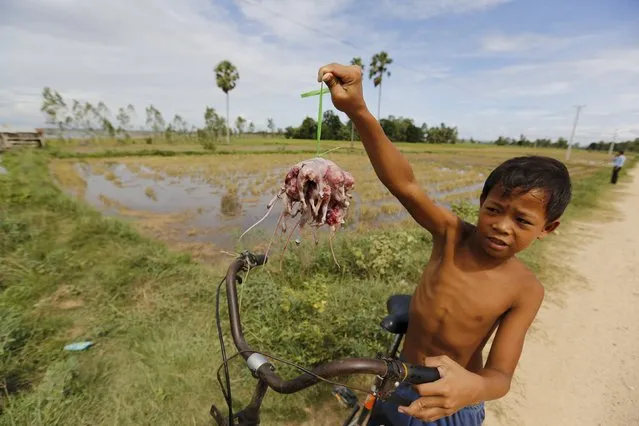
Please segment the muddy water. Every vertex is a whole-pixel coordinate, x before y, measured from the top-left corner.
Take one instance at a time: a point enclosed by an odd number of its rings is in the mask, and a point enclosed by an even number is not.
[[[230,175],[223,184],[217,183],[204,174],[192,173],[177,177],[143,166],[137,166],[132,170],[124,164],[115,163],[105,170],[103,166],[94,170],[90,164],[79,163],[75,165],[77,173],[87,182],[84,197],[86,201],[106,214],[132,218],[144,228],[156,236],[175,241],[190,243],[211,243],[220,249],[233,250],[240,234],[264,216],[267,212],[266,206],[277,190],[277,185],[256,195],[251,194],[251,185],[259,178],[261,182],[270,177],[284,176],[284,169],[263,170],[261,175]],[[407,214],[393,198],[367,203],[355,191],[344,232],[354,229],[359,223],[376,224],[389,223],[408,218]],[[282,202],[278,202],[267,218],[250,232],[242,244],[268,240],[275,227],[283,208]],[[481,188],[481,182],[444,191],[430,191],[435,200],[442,198],[450,199],[451,194],[459,194],[459,200],[469,197],[477,198],[475,192]],[[383,213],[383,206],[396,205],[392,212]],[[364,217],[362,206],[367,206],[369,210],[368,216]],[[289,219],[288,230],[293,227],[295,219]],[[370,208],[375,211],[371,217]]]

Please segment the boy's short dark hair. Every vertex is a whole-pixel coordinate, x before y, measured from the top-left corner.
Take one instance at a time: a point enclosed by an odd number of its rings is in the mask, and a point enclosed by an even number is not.
[[[547,223],[556,220],[561,216],[571,200],[571,180],[567,167],[560,161],[546,156],[522,156],[510,159],[504,162],[491,172],[484,184],[481,195],[481,201],[485,200],[491,189],[497,185],[503,187],[504,195],[509,196],[514,190],[518,193],[525,193],[534,189],[541,189],[545,191],[548,197],[546,208],[546,217]]]
[[[618,152],[621,156],[622,155],[624,154],[624,150],[618,150]]]

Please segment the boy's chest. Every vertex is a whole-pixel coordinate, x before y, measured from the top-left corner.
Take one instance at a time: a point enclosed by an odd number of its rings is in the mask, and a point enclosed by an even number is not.
[[[496,279],[495,274],[484,272],[467,272],[453,265],[436,264],[427,268],[415,293],[410,313],[410,322],[422,331],[439,338],[454,346],[476,345],[478,339],[483,338],[487,330],[492,328],[499,317],[509,308],[514,285],[508,285],[503,278]]]

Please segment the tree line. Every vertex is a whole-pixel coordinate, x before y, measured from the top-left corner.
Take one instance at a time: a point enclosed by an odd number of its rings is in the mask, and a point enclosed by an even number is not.
[[[132,104],[118,108],[114,118],[108,107],[101,101],[96,105],[76,100],[66,102],[58,92],[48,87],[44,87],[41,111],[45,114],[47,124],[54,126],[62,133],[72,130],[90,138],[102,134],[113,138],[130,139],[133,131],[151,132],[154,137],[162,137],[170,143],[176,135],[194,137],[207,144],[218,142],[225,134],[227,144],[230,143],[230,135],[256,134],[254,123],[241,116],[237,116],[232,129],[230,118],[230,92],[235,88],[240,77],[237,68],[227,59],[218,63],[214,69],[216,84],[226,95],[226,118],[218,113],[214,107],[206,106],[204,113],[204,125],[201,129],[189,124],[177,113],[168,123],[157,107],[150,105],[145,109],[145,125],[136,130],[132,124],[136,118],[136,111]],[[368,66],[368,76],[378,90],[377,117],[385,133],[391,140],[400,142],[450,144],[462,142],[477,143],[474,139],[459,139],[457,127],[450,127],[443,123],[435,126],[417,125],[412,118],[390,116],[381,119],[381,105],[382,83],[385,77],[390,77],[389,67],[394,61],[385,50],[373,55]],[[322,116],[322,138],[332,140],[352,140],[360,138],[350,119],[343,124],[338,115],[329,109]],[[297,139],[315,139],[318,124],[312,117],[306,117],[298,127],[289,126],[285,130],[277,129],[272,118],[267,119],[268,132],[257,132],[262,135],[276,135]],[[522,135],[517,139],[501,136],[493,141],[481,141],[502,146],[507,145],[564,148],[568,148],[568,141],[562,136],[555,141],[545,138],[530,140]],[[633,141],[625,141],[614,145],[620,149],[639,151],[639,137]],[[591,142],[587,150],[608,150],[611,142]],[[361,57],[353,57],[350,63],[361,68],[362,72],[366,69]]]
[[[380,120],[380,125],[390,140],[399,142],[452,143],[460,142],[457,127],[450,127],[442,123],[437,126],[428,127],[425,122],[418,126],[411,118],[390,116]],[[322,139],[331,140],[360,140],[357,130],[353,128],[353,123],[349,119],[345,124],[332,110],[324,111],[322,122]],[[291,139],[316,139],[317,121],[311,117],[306,117],[298,127],[289,126],[284,131],[284,137]]]
[[[586,149],[594,151],[601,151],[620,150],[632,152],[639,152],[639,137],[632,140],[617,142],[608,142],[604,141],[594,142],[590,143]]]
[[[81,102],[75,99],[65,100],[59,92],[46,86],[42,93],[42,101],[41,110],[45,115],[47,124],[56,128],[61,136],[69,132],[73,132],[85,138],[95,138],[101,136],[126,140],[131,140],[134,133],[140,132],[149,133],[154,137],[162,137],[170,143],[175,136],[193,136],[218,142],[226,134],[227,138],[230,134],[240,135],[247,133],[256,133],[255,124],[243,117],[236,117],[233,130],[227,125],[227,120],[211,106],[206,106],[203,114],[204,124],[201,128],[191,125],[179,114],[175,114],[173,118],[168,121],[158,109],[152,105],[146,107],[143,114],[144,125],[137,127],[133,124],[138,118],[138,114],[134,106],[130,104],[124,107],[119,107],[114,115],[104,102],[100,101],[95,105],[89,102]],[[270,133],[275,134],[277,130],[273,119],[269,118],[266,123]]]

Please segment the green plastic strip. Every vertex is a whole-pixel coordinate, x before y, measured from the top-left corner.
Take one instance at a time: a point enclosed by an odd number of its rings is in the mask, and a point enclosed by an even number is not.
[[[320,95],[320,91],[323,94],[328,93],[331,91],[327,88],[322,88],[324,89],[310,91],[305,93],[302,93],[301,96],[303,98]]]
[[[320,150],[321,130],[322,126],[323,110],[323,94],[330,93],[330,89],[323,87],[323,80],[320,84],[320,89],[307,92],[301,94],[302,99],[303,98],[314,96],[319,96],[318,118],[317,123],[316,148],[316,153],[319,157]]]
[[[317,156],[319,156],[320,150],[320,145],[322,125],[322,121],[323,108],[322,104],[323,96],[323,82],[321,82],[319,93],[319,106],[318,111],[317,130],[316,153]]]

